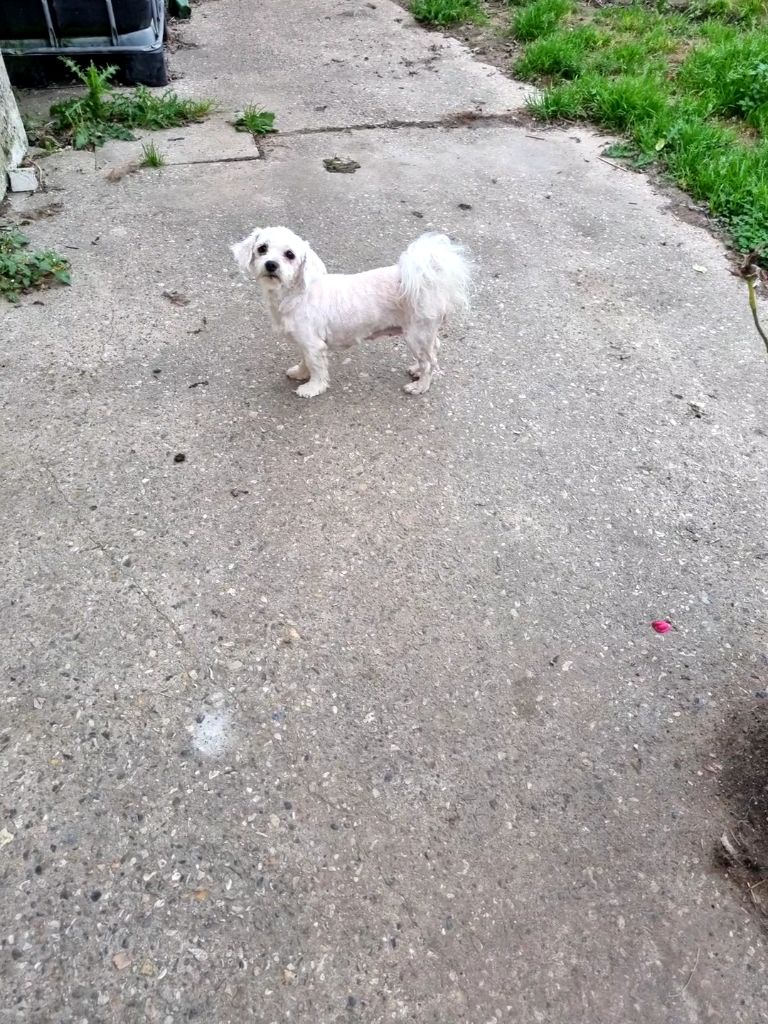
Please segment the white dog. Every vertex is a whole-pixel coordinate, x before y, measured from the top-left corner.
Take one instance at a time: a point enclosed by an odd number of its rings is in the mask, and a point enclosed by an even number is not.
[[[331,274],[307,243],[285,227],[258,228],[231,249],[238,264],[245,272],[253,267],[264,292],[276,330],[293,342],[301,352],[301,361],[287,370],[288,378],[303,382],[296,393],[303,398],[321,395],[329,386],[327,351],[346,348],[362,340],[402,334],[415,361],[408,371],[413,379],[404,389],[411,394],[423,394],[429,389],[433,372],[437,369],[438,331],[449,311],[467,305],[468,267],[461,250],[443,234],[427,233],[412,242],[402,254],[397,265],[350,275]]]

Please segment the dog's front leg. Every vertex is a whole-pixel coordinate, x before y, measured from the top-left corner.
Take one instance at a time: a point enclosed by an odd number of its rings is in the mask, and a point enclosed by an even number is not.
[[[327,349],[325,343],[317,336],[310,334],[301,334],[295,338],[303,354],[302,364],[306,369],[309,379],[295,390],[297,395],[304,398],[315,397],[325,392],[329,386],[329,379]]]
[[[300,362],[290,367],[286,371],[286,376],[290,379],[302,382],[308,381],[310,377],[310,372],[305,363],[303,357]]]

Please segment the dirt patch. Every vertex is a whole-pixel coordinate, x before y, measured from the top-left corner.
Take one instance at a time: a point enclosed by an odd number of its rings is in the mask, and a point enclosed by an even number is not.
[[[508,74],[514,62],[522,52],[523,47],[508,32],[513,10],[505,0],[487,0],[486,7],[490,21],[481,25],[466,24],[442,28],[433,28],[428,25],[421,26],[424,30],[432,32],[437,35],[448,35],[461,41],[480,59]],[[405,10],[410,10],[410,0],[396,0]]]
[[[9,202],[0,207],[0,218],[6,215],[9,222],[15,223],[24,226],[37,221],[53,217],[63,211],[64,207],[63,202],[44,200],[41,204],[36,197],[32,198],[17,208],[13,208]]]
[[[189,39],[184,36],[184,28],[187,23],[177,21],[172,19],[167,22],[166,29],[166,51],[171,54],[175,53],[180,50],[198,48],[199,44],[194,41]]]
[[[722,767],[719,774],[721,794],[732,813],[732,821],[716,842],[715,860],[730,879],[742,889],[749,904],[768,920],[768,691],[758,691],[748,710],[738,712],[729,723],[722,744]]]

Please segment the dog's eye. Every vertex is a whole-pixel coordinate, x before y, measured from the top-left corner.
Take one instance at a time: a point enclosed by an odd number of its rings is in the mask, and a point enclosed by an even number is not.
[[[268,246],[266,244],[262,244],[257,247],[257,252],[260,256],[266,254],[268,250]]]
[[[295,254],[292,250],[287,250],[284,254],[286,259],[289,261],[293,261],[295,258]]]

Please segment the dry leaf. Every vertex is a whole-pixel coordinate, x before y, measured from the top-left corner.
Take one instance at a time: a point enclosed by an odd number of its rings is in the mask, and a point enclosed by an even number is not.
[[[206,888],[197,888],[192,894],[194,899],[199,902],[203,902],[208,898],[209,892]]]
[[[165,297],[173,304],[179,306],[185,306],[189,304],[191,300],[183,293],[175,290],[164,290],[161,294]]]
[[[139,165],[138,161],[128,161],[128,162],[108,168],[104,173],[105,180],[114,183],[119,181],[127,175],[135,173],[139,169]]]
[[[327,159],[323,159],[323,163],[326,170],[332,173],[353,173],[362,166],[356,161],[351,159],[347,160],[341,159],[337,157]]]
[[[130,966],[131,961],[127,954],[121,951],[114,955],[112,959],[114,965],[117,970],[123,970]]]

